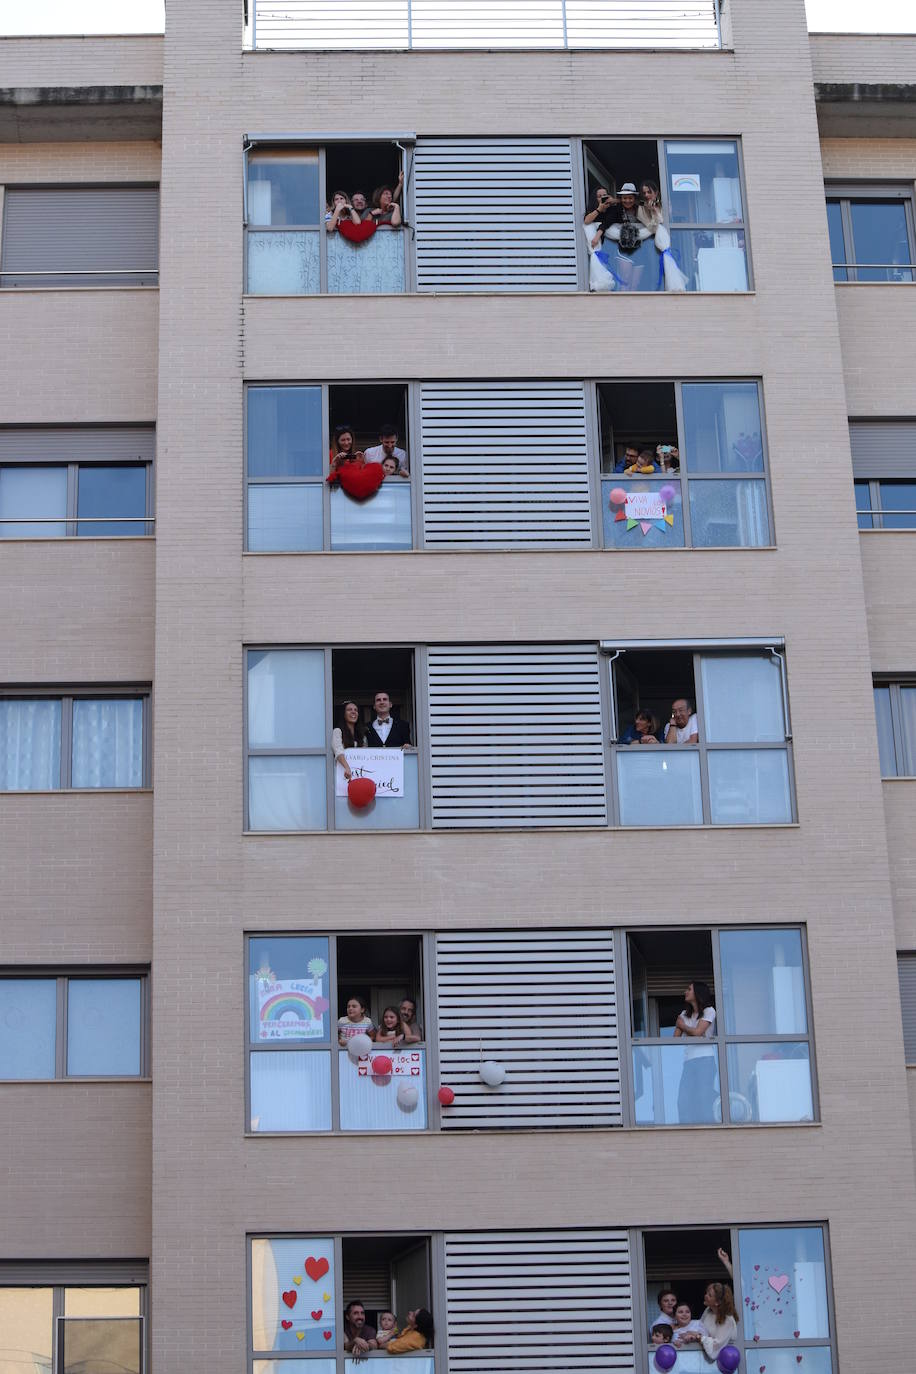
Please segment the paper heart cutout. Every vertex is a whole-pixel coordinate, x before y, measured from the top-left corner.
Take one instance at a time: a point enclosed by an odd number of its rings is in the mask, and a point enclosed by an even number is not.
[[[331,1299],[331,1294],[324,1292],[322,1295],[324,1302],[329,1302]]]
[[[298,1286],[301,1285],[302,1279],[302,1275],[298,1276],[294,1276],[293,1279],[294,1284]]]
[[[328,1010],[330,1005],[328,1000],[322,997],[318,997],[314,999],[313,1008],[314,1012],[321,1013]]]
[[[760,1265],[755,1263],[754,1268],[755,1272],[759,1271],[760,1267]]]
[[[292,1321],[285,1319],[281,1321],[281,1326],[283,1330],[290,1330],[293,1325]]]
[[[754,1334],[753,1340],[755,1343],[759,1341],[760,1338],[759,1335]]]
[[[322,1333],[325,1340],[328,1341],[332,1339],[333,1332],[329,1330],[326,1330]]]
[[[802,1361],[804,1356],[798,1355],[796,1357],[796,1361],[799,1365]]]
[[[325,1258],[308,1257],[305,1261],[304,1266],[307,1274],[311,1280],[316,1282],[329,1271],[329,1261]]]
[[[297,1332],[296,1335],[297,1340],[301,1342],[304,1338],[305,1334],[304,1332]]]
[[[338,223],[338,231],[342,237],[351,242],[356,243],[364,242],[375,233],[377,226],[375,221],[371,219],[355,224],[350,220],[341,219]]]
[[[323,1309],[319,1309],[317,1310],[312,1310],[310,1315],[314,1321],[320,1321],[323,1314]]]
[[[767,1281],[770,1287],[778,1294],[782,1292],[789,1282],[789,1277],[785,1274],[776,1275],[770,1276]]]
[[[765,1374],[766,1369],[766,1365],[761,1365],[759,1368],[759,1374]]]
[[[798,1339],[800,1335],[800,1331],[797,1330],[793,1332],[793,1338]]]
[[[363,501],[375,494],[385,479],[385,474],[381,464],[373,462],[363,465],[353,462],[341,464],[335,475],[341,487],[352,499]]]
[[[296,1303],[298,1295],[295,1290],[290,1290],[282,1293],[282,1299],[288,1308],[292,1309]]]

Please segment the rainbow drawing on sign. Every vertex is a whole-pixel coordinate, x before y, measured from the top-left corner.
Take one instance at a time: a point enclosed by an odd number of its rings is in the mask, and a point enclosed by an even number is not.
[[[329,1008],[328,1000],[323,996],[321,979],[305,980],[258,981],[259,1012],[258,1040],[301,1039],[321,1039],[325,1036],[324,1014]]]

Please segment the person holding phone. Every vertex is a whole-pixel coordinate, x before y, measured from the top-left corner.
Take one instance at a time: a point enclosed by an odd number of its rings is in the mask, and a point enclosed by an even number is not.
[[[325,218],[325,226],[328,233],[336,232],[341,219],[358,225],[361,221],[360,216],[354,208],[348,194],[342,191],[338,191],[333,194],[331,203],[327,208]]]

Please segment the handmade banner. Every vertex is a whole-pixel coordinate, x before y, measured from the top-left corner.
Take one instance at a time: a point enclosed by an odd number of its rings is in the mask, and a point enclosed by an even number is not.
[[[421,1076],[422,1068],[421,1052],[417,1051],[390,1051],[385,1047],[371,1054],[361,1057],[358,1061],[358,1077],[367,1077],[370,1073],[371,1061],[379,1055],[383,1055],[390,1059],[392,1066],[390,1076],[395,1077],[401,1076],[416,1077]]]
[[[676,491],[671,484],[667,483],[660,488],[640,491],[627,491],[617,486],[610,491],[610,507],[617,507],[615,521],[625,521],[627,531],[639,526],[644,537],[652,527],[664,530],[673,526],[674,518],[669,506]]]
[[[274,981],[258,979],[258,1002],[259,1014],[258,1041],[323,1039],[325,1035],[324,1014],[329,1008],[328,1000],[322,995],[322,980],[318,978],[309,980],[286,980]]]
[[[345,755],[354,778],[368,777],[376,784],[376,799],[404,796],[404,759],[402,750],[398,748],[364,749],[346,749]],[[338,763],[335,771],[336,797],[347,797],[347,781],[342,766]]]

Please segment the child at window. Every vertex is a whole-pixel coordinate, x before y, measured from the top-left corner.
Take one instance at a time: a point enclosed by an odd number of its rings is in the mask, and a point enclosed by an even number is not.
[[[679,1303],[674,1314],[675,1318],[673,1334],[673,1344],[679,1349],[683,1343],[682,1338],[688,1334],[694,1334],[700,1336],[704,1334],[704,1329],[699,1321],[692,1319],[692,1312],[690,1306],[685,1303]]]
[[[379,1312],[378,1319],[378,1327],[376,1333],[376,1341],[379,1349],[386,1349],[389,1341],[397,1336],[397,1327],[395,1314],[389,1310]],[[387,1007],[386,1011],[393,1010]]]
[[[376,1043],[389,1043],[396,1046],[401,1044],[404,1038],[401,1028],[400,1013],[397,1007],[388,1006],[384,1009],[381,1022],[375,1037]]]
[[[345,1048],[349,1039],[358,1034],[367,1034],[371,1040],[376,1040],[376,1026],[369,1015],[367,1005],[360,996],[352,996],[347,1003],[347,1015],[339,1018],[338,1025],[339,1044]]]
[[[658,1346],[671,1343],[673,1333],[671,1325],[663,1323],[658,1323],[652,1327],[651,1336],[652,1344]]]

